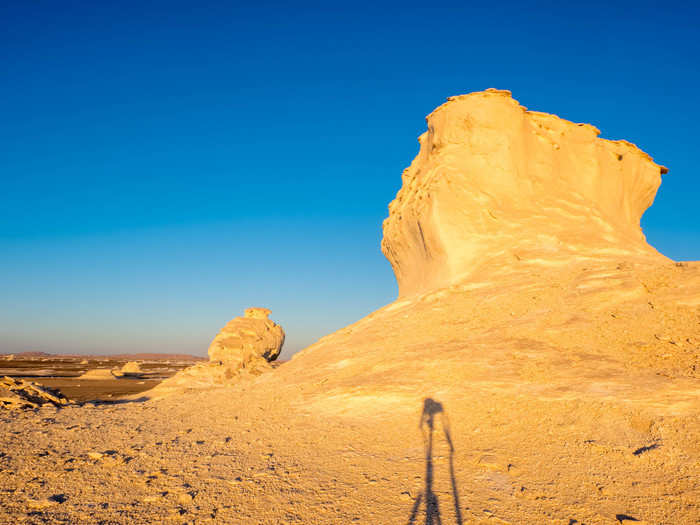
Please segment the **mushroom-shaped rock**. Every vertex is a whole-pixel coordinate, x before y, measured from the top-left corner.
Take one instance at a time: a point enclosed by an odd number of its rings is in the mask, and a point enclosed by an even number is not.
[[[659,262],[668,261],[647,243],[640,227],[640,218],[652,202],[666,169],[652,161],[651,157],[629,142],[598,138],[599,131],[591,125],[570,122],[553,115],[525,110],[507,91],[488,90],[451,98],[427,117],[428,130],[419,138],[420,148],[418,155],[403,174],[403,185],[389,208],[389,217],[384,221],[382,250],[392,265],[398,282],[400,297],[422,294],[471,279],[486,268],[497,267],[505,271],[526,265],[547,270],[567,265],[576,260],[616,260],[622,256]]]
[[[246,308],[244,317],[236,317],[227,324],[213,340],[208,350],[208,354],[211,361],[229,365],[239,365],[257,358],[262,358],[269,362],[275,360],[279,355],[284,342],[285,334],[281,327],[268,318],[271,311],[265,308],[254,308]]]

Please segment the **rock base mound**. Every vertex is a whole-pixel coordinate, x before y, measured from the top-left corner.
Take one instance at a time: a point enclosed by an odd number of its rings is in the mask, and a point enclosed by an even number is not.
[[[203,390],[222,387],[237,383],[246,378],[256,377],[273,368],[271,364],[280,354],[285,336],[283,328],[268,318],[270,309],[253,307],[245,310],[244,316],[235,318],[227,324],[213,340],[208,351],[210,361],[189,367],[163,382],[151,391],[152,397],[161,397],[175,393],[191,390]]]

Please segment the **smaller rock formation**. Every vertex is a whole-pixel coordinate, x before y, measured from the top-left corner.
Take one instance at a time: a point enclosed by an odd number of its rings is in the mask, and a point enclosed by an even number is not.
[[[121,374],[127,376],[133,376],[142,374],[143,372],[139,363],[134,361],[126,363],[121,369]]]
[[[160,397],[181,391],[209,389],[233,384],[245,377],[257,376],[273,368],[270,363],[279,357],[285,338],[283,328],[268,318],[271,312],[268,308],[247,308],[243,317],[233,318],[215,337],[208,350],[210,361],[189,367],[163,382],[151,391],[152,397]]]
[[[118,370],[112,370],[105,368],[99,368],[97,369],[92,369],[88,370],[77,378],[81,380],[111,380],[119,377],[119,373]]]
[[[34,409],[46,404],[50,404],[56,407],[61,407],[70,404],[71,400],[62,395],[60,391],[46,387],[30,382],[5,376],[0,381],[0,408],[9,409]]]
[[[230,321],[213,340],[208,350],[209,360],[229,366],[243,366],[255,360],[263,359],[267,362],[275,360],[279,355],[285,338],[285,334],[281,327],[268,318],[271,311],[265,308],[253,308],[246,309],[243,317],[237,317]]]

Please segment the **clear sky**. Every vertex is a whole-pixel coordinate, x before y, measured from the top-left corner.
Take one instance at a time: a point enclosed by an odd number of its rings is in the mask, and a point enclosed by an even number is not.
[[[650,243],[673,259],[700,259],[700,179],[697,173],[700,120],[700,10],[695,2],[479,2],[432,8],[410,3],[332,3],[256,6],[256,2],[78,2],[2,1],[0,16],[0,352],[37,351],[93,353],[134,352],[185,352],[203,355],[218,329],[248,306],[268,306],[287,332],[286,356],[395,299],[397,288],[389,265],[380,253],[381,223],[401,182],[401,173],[416,154],[426,115],[449,96],[493,87],[511,90],[522,105],[600,127],[603,137],[633,141],[669,169],[653,207],[641,221]]]

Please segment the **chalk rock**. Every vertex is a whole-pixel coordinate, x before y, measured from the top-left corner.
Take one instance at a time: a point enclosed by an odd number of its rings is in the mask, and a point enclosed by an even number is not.
[[[124,375],[137,375],[143,372],[139,363],[134,361],[128,362],[121,368],[121,373]]]
[[[121,376],[121,372],[117,369],[113,370],[105,368],[100,368],[96,369],[92,369],[88,370],[77,378],[83,380],[111,380],[117,378]]]
[[[625,140],[613,141],[599,138],[599,130],[589,124],[577,124],[550,114],[528,111],[512,98],[509,91],[488,90],[450,98],[427,117],[428,131],[419,137],[420,152],[403,174],[403,185],[389,208],[389,216],[383,223],[382,250],[394,269],[399,287],[399,297],[422,293],[461,281],[485,266],[527,264],[548,267],[565,265],[577,258],[601,259],[628,256],[667,260],[647,244],[640,227],[640,217],[652,203],[666,168],[653,162],[650,156]]]
[[[265,308],[247,308],[244,316],[235,318],[227,324],[213,340],[208,350],[210,362],[200,363],[182,370],[158,385],[148,393],[150,398],[161,398],[186,392],[208,390],[235,384],[242,380],[253,378],[272,369],[271,363],[279,356],[285,337],[283,329],[267,317],[272,312]]]
[[[271,311],[265,308],[247,308],[244,316],[235,318],[228,323],[213,340],[208,350],[210,361],[228,365],[238,366],[257,357],[262,358],[269,362],[275,360],[279,355],[284,342],[285,334],[281,327],[268,318]]]
[[[62,407],[72,402],[59,391],[30,382],[5,376],[0,381],[0,408],[11,409],[16,409],[37,408],[46,404],[50,404],[56,407]]]

